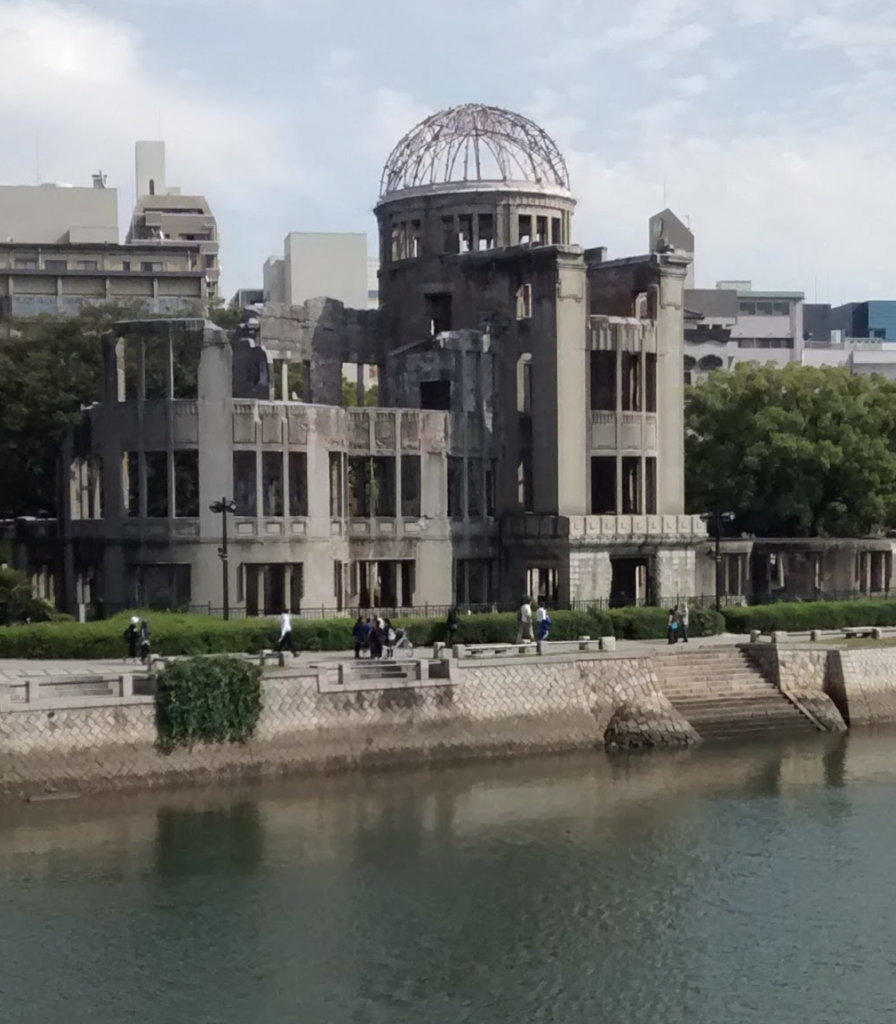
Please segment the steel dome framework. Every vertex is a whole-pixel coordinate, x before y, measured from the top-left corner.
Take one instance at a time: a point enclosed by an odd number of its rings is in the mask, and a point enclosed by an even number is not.
[[[380,197],[406,189],[468,182],[521,181],[570,191],[568,169],[558,146],[546,132],[530,119],[498,107],[475,104],[468,104],[437,113],[421,122],[398,143],[386,163],[381,180]]]

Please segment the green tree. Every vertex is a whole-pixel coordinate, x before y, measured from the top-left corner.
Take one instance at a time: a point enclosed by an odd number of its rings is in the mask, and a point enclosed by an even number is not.
[[[688,505],[692,512],[711,510],[735,512],[737,529],[763,536],[861,536],[896,524],[896,384],[880,377],[852,376],[846,369],[820,369],[792,364],[782,369],[741,364],[730,372],[718,372],[687,390],[686,421],[686,470]]]
[[[80,408],[100,399],[102,390],[102,333],[116,321],[135,315],[134,308],[107,306],[87,309],[73,317],[44,316],[0,323],[0,482],[0,517],[57,512],[57,469],[60,447],[80,418]]]
[[[219,327],[229,332],[234,332],[241,322],[242,314],[242,309],[239,304],[235,295],[227,305],[219,298],[209,305],[208,318]]]
[[[343,375],[342,382],[342,407],[359,407],[358,398],[357,380],[349,380]],[[363,407],[377,407],[379,399],[379,388],[378,383],[365,388],[364,393]]]

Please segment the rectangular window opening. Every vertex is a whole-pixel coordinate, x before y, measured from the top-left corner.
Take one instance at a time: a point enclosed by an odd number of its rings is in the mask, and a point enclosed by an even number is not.
[[[467,253],[472,251],[473,247],[473,219],[472,215],[458,215],[458,244],[460,253]]]
[[[647,515],[657,515],[657,460],[653,457],[649,457],[645,459],[645,493],[646,507],[645,511]]]
[[[345,518],[346,510],[344,484],[344,457],[342,453],[329,452],[329,494],[330,514],[331,518]]]
[[[454,254],[458,252],[458,237],[453,216],[442,216],[442,252],[450,254]]]
[[[283,455],[281,451],[263,451],[262,456],[262,478],[263,516],[278,518],[284,516]]]
[[[139,457],[138,453],[132,451],[124,454],[122,461],[122,495],[125,513],[130,518],[140,517],[141,495],[140,480]]]
[[[453,329],[452,318],[452,295],[448,293],[434,293],[426,296],[426,320],[430,335],[435,336],[444,332],[448,332]]]
[[[174,453],[175,513],[175,518],[199,518],[199,455],[198,450],[182,450]]]
[[[294,517],[308,517],[308,495],[307,456],[305,452],[290,451],[288,455],[289,477],[289,516]]]
[[[518,240],[520,245],[527,245],[532,243],[532,217],[529,215],[520,215],[518,219]]]
[[[439,411],[450,411],[451,405],[451,380],[439,380],[437,381],[424,381],[419,384],[420,396],[420,410]]]
[[[447,505],[449,518],[456,519],[463,519],[463,481],[464,461],[461,457],[453,456],[448,456],[447,465]]]
[[[548,231],[548,218],[545,216],[538,216],[536,219],[536,244],[541,245],[547,245],[549,240]]]
[[[343,407],[375,407],[379,401],[379,367],[374,364],[352,363],[342,363],[342,386],[341,403]]]
[[[622,457],[622,484],[623,490],[622,515],[642,515],[641,484],[641,468],[642,462],[640,457]]]
[[[636,352],[622,351],[622,358],[622,410],[629,412],[642,412],[641,361],[640,353]]]
[[[518,465],[518,500],[520,505],[525,513],[530,513],[534,511],[533,463],[532,452],[527,450],[521,453]]]
[[[237,507],[235,515],[245,517],[255,517],[257,513],[257,466],[256,451],[238,450],[233,453],[234,500]]]
[[[422,506],[421,499],[421,456],[401,456],[401,515],[406,518],[420,518]]]
[[[602,411],[615,412],[617,404],[616,383],[616,352],[611,350],[592,350],[590,361],[590,387],[591,409],[595,411]]]
[[[616,458],[611,456],[600,456],[591,458],[591,515],[617,515],[616,488]]]
[[[374,515],[378,518],[391,518],[396,516],[396,480],[395,476],[396,460],[394,456],[380,456],[371,459],[373,488],[373,505]]]
[[[168,452],[145,452],[147,512],[147,518],[169,518],[168,456]]]
[[[646,411],[649,413],[657,413],[657,353],[646,353],[646,364],[645,368],[646,376]]]
[[[524,283],[518,290],[517,295],[517,320],[528,319],[532,317],[532,285],[528,283]]]
[[[472,519],[482,518],[484,509],[483,496],[484,485],[483,476],[483,461],[479,459],[468,459],[467,464],[468,517]]]
[[[478,250],[485,251],[495,248],[495,240],[494,217],[492,214],[479,214],[478,219]]]
[[[551,223],[551,241],[553,245],[558,245],[563,244],[562,229],[562,222],[561,218],[552,218]]]

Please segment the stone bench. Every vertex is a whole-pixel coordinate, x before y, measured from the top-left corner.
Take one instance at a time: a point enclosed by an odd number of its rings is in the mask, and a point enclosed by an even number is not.
[[[870,638],[876,640],[882,639],[883,635],[883,631],[878,627],[843,627],[842,632],[843,636],[849,639]]]
[[[515,644],[502,643],[496,644],[456,644],[453,648],[453,658],[458,659],[508,655],[523,655],[537,652],[537,645],[532,641]]]
[[[610,651],[616,651],[616,637],[591,638],[584,635],[574,640],[549,641],[538,641],[537,647],[539,655],[547,655],[553,653],[577,652]]]

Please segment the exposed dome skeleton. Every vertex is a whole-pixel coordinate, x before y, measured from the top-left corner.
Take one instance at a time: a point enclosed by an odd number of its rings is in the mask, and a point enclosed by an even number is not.
[[[467,104],[437,113],[423,121],[399,142],[386,162],[381,181],[380,197],[406,189],[463,182],[512,181],[528,182],[569,191],[568,168],[558,146],[546,132],[532,121],[518,114],[496,107],[479,104]]]

